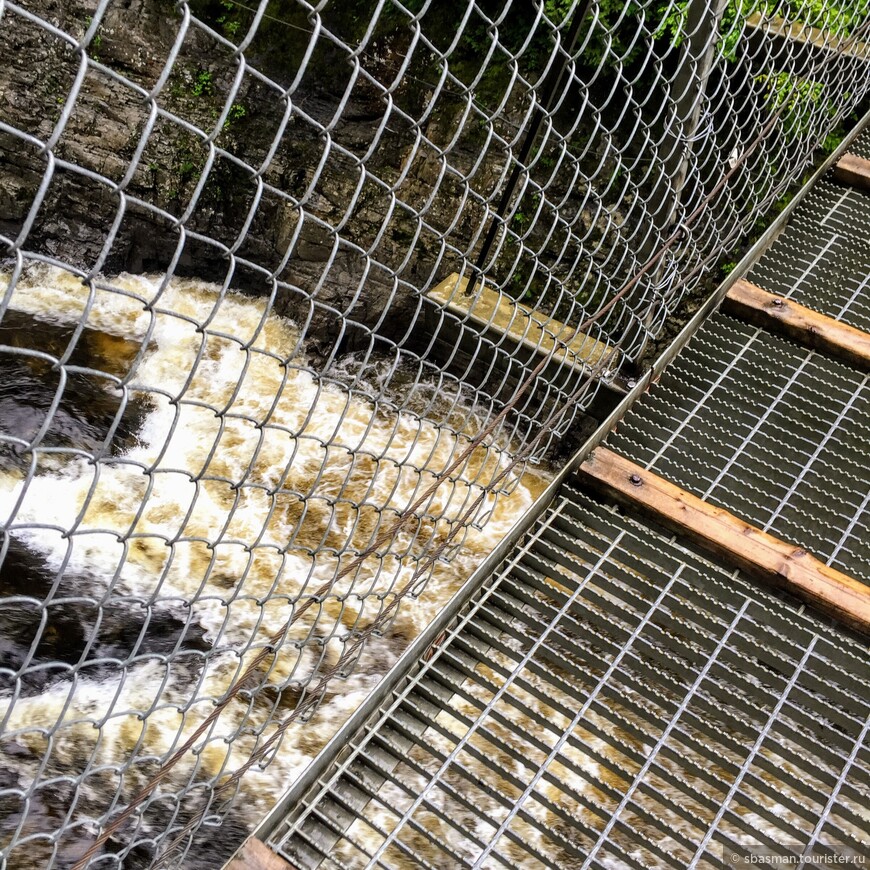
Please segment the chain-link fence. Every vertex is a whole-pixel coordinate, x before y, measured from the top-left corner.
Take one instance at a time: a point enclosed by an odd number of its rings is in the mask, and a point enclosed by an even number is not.
[[[0,516],[2,520],[0,845],[6,868],[218,866],[250,827],[537,492],[541,476],[522,470],[559,441],[621,365],[639,361],[649,340],[836,138],[867,95],[870,25],[868,1],[621,0],[384,0],[235,2],[0,0],[0,234],[5,256],[0,329]]]

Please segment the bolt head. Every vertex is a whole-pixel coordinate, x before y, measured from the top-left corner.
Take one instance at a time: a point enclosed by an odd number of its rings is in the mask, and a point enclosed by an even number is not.
[[[642,479],[639,474],[634,473],[630,475],[629,480],[633,486],[637,486],[641,485]]]

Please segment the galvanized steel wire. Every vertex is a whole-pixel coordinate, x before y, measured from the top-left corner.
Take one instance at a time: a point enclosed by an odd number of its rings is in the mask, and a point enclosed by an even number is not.
[[[490,0],[361,3],[356,15],[337,2],[143,3],[130,14],[109,0],[83,6],[0,2],[0,46],[17,61],[2,74],[0,169],[6,190],[0,235],[5,263],[1,354],[11,378],[42,385],[28,412],[11,387],[0,394],[16,421],[0,428],[5,490],[2,551],[7,577],[41,577],[38,588],[4,579],[4,607],[29,614],[2,666],[4,693],[3,753],[28,762],[0,786],[10,809],[1,847],[9,868],[38,851],[45,866],[133,867],[190,861],[239,801],[239,785],[275,758],[288,725],[313,712],[337,676],[352,671],[371,638],[388,631],[402,600],[421,594],[430,576],[517,485],[522,463],[547,455],[622,360],[637,360],[687,294],[813,162],[814,154],[868,95],[868,7],[786,3],[520,3]],[[427,292],[453,272],[505,300],[511,323],[502,332],[475,318],[470,301],[444,304]],[[604,361],[564,365],[564,347],[578,330],[609,347]],[[55,639],[69,611],[86,614],[76,655],[64,659]],[[180,458],[177,445],[209,416],[200,445]],[[101,640],[116,618],[132,626],[122,642]],[[74,498],[57,483],[73,465],[80,470]],[[52,714],[36,720],[27,705],[44,692]],[[54,819],[42,808],[51,789],[64,792]],[[273,390],[251,404],[255,376]],[[170,500],[165,489],[180,480],[188,495]],[[177,359],[154,354],[175,344],[184,349]],[[132,689],[154,683],[147,704]],[[124,752],[110,748],[124,730]]]
[[[870,735],[866,648],[725,569],[566,485],[534,528],[456,618],[431,658],[410,673],[268,838],[271,847],[298,868],[427,866],[490,867],[716,867],[786,850],[824,860],[865,855],[868,739]]]

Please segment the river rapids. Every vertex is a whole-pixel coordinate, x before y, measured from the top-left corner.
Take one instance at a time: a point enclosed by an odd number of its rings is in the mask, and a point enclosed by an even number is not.
[[[38,265],[10,283],[0,333],[0,523],[4,529],[0,608],[0,769],[0,834],[9,870],[73,866],[95,840],[98,819],[123,807],[197,727],[272,635],[345,566],[352,569],[294,619],[278,652],[265,658],[257,675],[259,691],[240,693],[154,792],[144,812],[135,816],[101,849],[123,855],[124,868],[148,866],[166,845],[161,835],[202,813],[212,789],[247,760],[320,677],[336,665],[354,634],[372,623],[411,579],[419,562],[460,525],[448,562],[436,562],[423,592],[402,603],[386,631],[372,636],[348,677],[334,678],[311,719],[292,723],[266,767],[255,766],[245,774],[228,820],[184,858],[184,866],[215,868],[263,814],[541,490],[544,473],[512,470],[493,494],[487,485],[511,460],[510,443],[477,448],[430,493],[433,483],[467,447],[485,418],[432,379],[347,357],[337,365],[333,384],[307,370],[300,330],[261,301],[194,280],[123,275],[94,287],[59,269]],[[414,516],[357,565],[350,564],[412,506]],[[469,509],[483,492],[483,502],[470,523]]]

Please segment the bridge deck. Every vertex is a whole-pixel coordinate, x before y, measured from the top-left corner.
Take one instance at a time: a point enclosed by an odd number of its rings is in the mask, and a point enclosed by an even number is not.
[[[870,854],[870,662],[866,641],[782,592],[759,585],[723,558],[706,555],[625,509],[592,498],[576,476],[565,483],[532,529],[464,607],[435,646],[402,680],[314,785],[271,830],[267,844],[294,868],[335,867],[718,867],[764,849],[837,856]],[[608,448],[860,581],[870,582],[870,488],[868,375],[859,369],[717,312],[609,439]],[[748,277],[760,287],[865,331],[870,329],[870,194],[822,180]],[[866,136],[855,153],[868,152]]]

